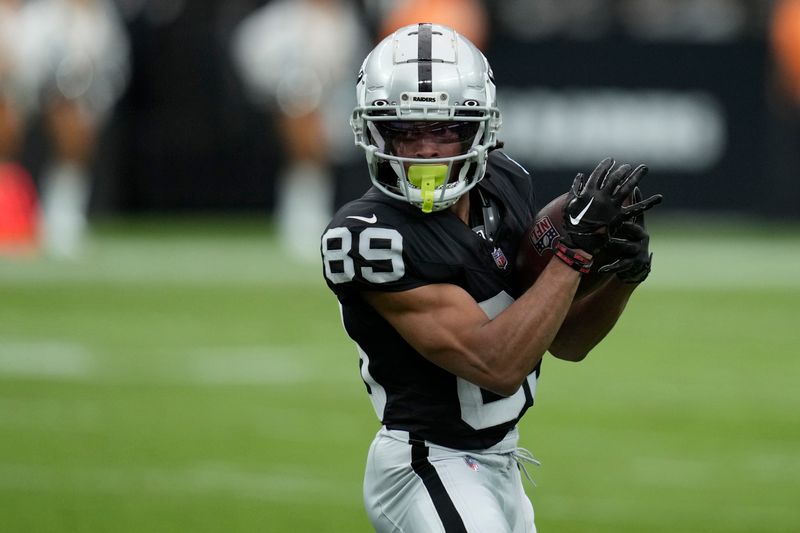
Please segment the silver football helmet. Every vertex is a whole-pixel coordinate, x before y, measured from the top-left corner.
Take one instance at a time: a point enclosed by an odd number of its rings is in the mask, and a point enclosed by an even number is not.
[[[357,145],[365,150],[371,179],[375,186],[390,197],[407,201],[428,213],[450,207],[484,177],[489,150],[496,145],[496,136],[501,123],[492,72],[486,58],[472,43],[449,27],[437,24],[421,23],[401,28],[378,44],[366,58],[359,73],[356,88],[357,103],[350,121]]]

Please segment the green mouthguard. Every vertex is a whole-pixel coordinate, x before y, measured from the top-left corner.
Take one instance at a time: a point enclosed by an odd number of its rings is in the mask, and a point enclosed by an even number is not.
[[[436,164],[422,164],[418,165],[411,165],[408,169],[408,181],[413,185],[421,190],[421,194],[423,201],[422,210],[425,214],[432,212],[435,193],[435,189],[445,184],[448,166]]]

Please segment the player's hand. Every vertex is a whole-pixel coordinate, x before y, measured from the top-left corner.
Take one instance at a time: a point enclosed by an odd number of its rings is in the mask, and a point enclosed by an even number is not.
[[[610,239],[606,249],[612,257],[618,257],[615,261],[601,267],[598,272],[605,273],[616,273],[618,278],[624,283],[637,284],[643,282],[647,277],[651,269],[652,254],[649,250],[649,235],[646,230],[643,211],[631,221],[622,222]],[[640,189],[636,187],[632,194],[632,201],[636,203],[641,202],[642,198]]]
[[[613,262],[600,267],[597,272],[604,273],[615,273],[620,280],[625,283],[640,283],[645,280],[651,270],[652,254],[649,250],[649,235],[644,227],[632,221],[625,221],[617,228],[616,232],[609,240],[604,252],[616,258]]]
[[[645,200],[639,199],[627,206],[622,206],[625,199],[631,195],[648,170],[644,164],[633,168],[626,163],[614,169],[615,161],[609,157],[600,162],[587,179],[580,173],[576,176],[571,189],[571,198],[565,206],[564,224],[568,239],[564,244],[573,248],[579,248],[594,255],[609,242],[609,235],[613,234],[623,222],[632,220],[662,201],[662,195],[656,194]]]

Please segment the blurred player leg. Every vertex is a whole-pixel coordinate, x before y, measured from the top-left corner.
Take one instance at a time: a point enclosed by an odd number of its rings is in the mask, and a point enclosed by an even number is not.
[[[335,184],[329,163],[328,146],[320,113],[315,110],[304,114],[283,116],[280,123],[288,158],[285,170],[280,174],[277,190],[276,218],[280,240],[284,248],[293,258],[303,261],[317,261],[319,254],[319,237],[332,215]]]
[[[22,118],[19,112],[11,102],[0,94],[0,162],[11,161],[15,160],[18,155],[21,144],[21,133],[23,129]]]
[[[334,181],[328,168],[310,161],[298,161],[292,163],[279,178],[276,217],[280,240],[284,248],[296,259],[307,261],[317,260],[319,255],[319,237],[332,214]]]
[[[87,224],[86,212],[90,191],[90,183],[86,170],[77,164],[61,161],[49,166],[42,177],[42,196],[44,243],[47,252],[57,257],[76,257],[81,251]]]
[[[353,154],[352,136],[346,134],[343,153],[338,153],[334,136],[342,136],[341,124],[347,121],[352,93],[351,78],[357,70],[364,33],[353,5],[339,0],[273,0],[252,12],[240,23],[233,36],[232,47],[234,63],[252,101],[259,107],[268,109],[276,121],[286,155],[285,168],[278,172],[274,218],[280,243],[288,256],[301,262],[319,261],[319,237],[332,216],[336,186],[333,166]],[[336,96],[346,87],[344,102]]]
[[[54,148],[54,159],[44,171],[41,184],[43,215],[44,245],[47,251],[56,257],[75,257],[80,253],[87,225],[87,211],[91,188],[91,182],[88,168],[95,141],[96,131],[88,115],[77,102],[58,98],[46,110],[46,117]]]
[[[24,130],[24,111],[20,103],[20,94],[23,90],[20,84],[19,75],[20,67],[23,62],[19,45],[20,29],[20,9],[21,5],[19,0],[0,0],[0,163],[15,160],[21,148],[22,134]]]
[[[114,3],[110,0],[40,0],[25,3],[22,24],[25,44],[24,51],[27,86],[49,138],[52,153],[40,179],[43,214],[43,239],[47,251],[55,256],[74,257],[80,252],[87,223],[87,210],[91,186],[90,169],[98,137],[97,133],[126,86],[128,78],[128,42],[124,27],[118,17]]]
[[[24,90],[20,77],[20,68],[24,63],[19,44],[21,33],[20,16],[22,3],[18,0],[0,0],[0,254],[7,256],[35,256],[37,249],[37,229],[38,215],[37,196],[32,177],[17,161],[22,149],[26,115],[23,96]]]

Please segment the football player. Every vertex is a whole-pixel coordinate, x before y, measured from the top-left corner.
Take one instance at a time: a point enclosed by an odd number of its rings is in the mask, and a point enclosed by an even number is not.
[[[91,188],[90,170],[100,131],[116,102],[126,88],[129,72],[129,44],[126,31],[111,0],[31,0],[24,3],[19,22],[20,52],[23,58],[19,75],[31,98],[30,107],[42,120],[52,145],[52,153],[40,179],[43,216],[44,244],[48,253],[60,257],[73,257],[80,252],[87,222],[86,216]]]
[[[351,2],[340,0],[273,0],[249,14],[236,28],[232,43],[234,64],[252,100],[260,107],[266,108],[274,118],[288,156],[277,176],[274,219],[281,246],[290,258],[303,262],[317,262],[318,233],[331,217],[335,201],[335,166],[346,163],[351,148],[349,136],[339,125],[347,119],[351,103],[349,78],[367,47],[367,38]]]
[[[501,124],[492,72],[485,57],[473,44],[447,26],[423,23],[404,27],[382,41],[366,58],[357,79],[357,105],[351,118],[356,144],[364,149],[373,188],[338,211],[322,236],[321,249],[326,283],[339,299],[344,327],[357,346],[362,377],[382,427],[370,447],[363,493],[369,518],[377,531],[452,532],[535,532],[533,508],[523,489],[519,470],[533,457],[518,445],[517,423],[533,402],[544,352],[569,360],[581,360],[610,331],[636,286],[649,272],[648,234],[642,229],[621,231],[612,239],[610,228],[631,226],[634,218],[661,200],[659,195],[623,208],[623,199],[631,194],[646,170],[603,160],[589,177],[577,176],[566,208],[568,236],[559,241],[557,253],[529,290],[515,287],[513,268],[520,240],[535,214],[532,176],[499,148],[496,135]],[[616,260],[607,268],[619,274],[612,282],[573,305],[575,291],[594,254],[606,246],[613,246]]]

